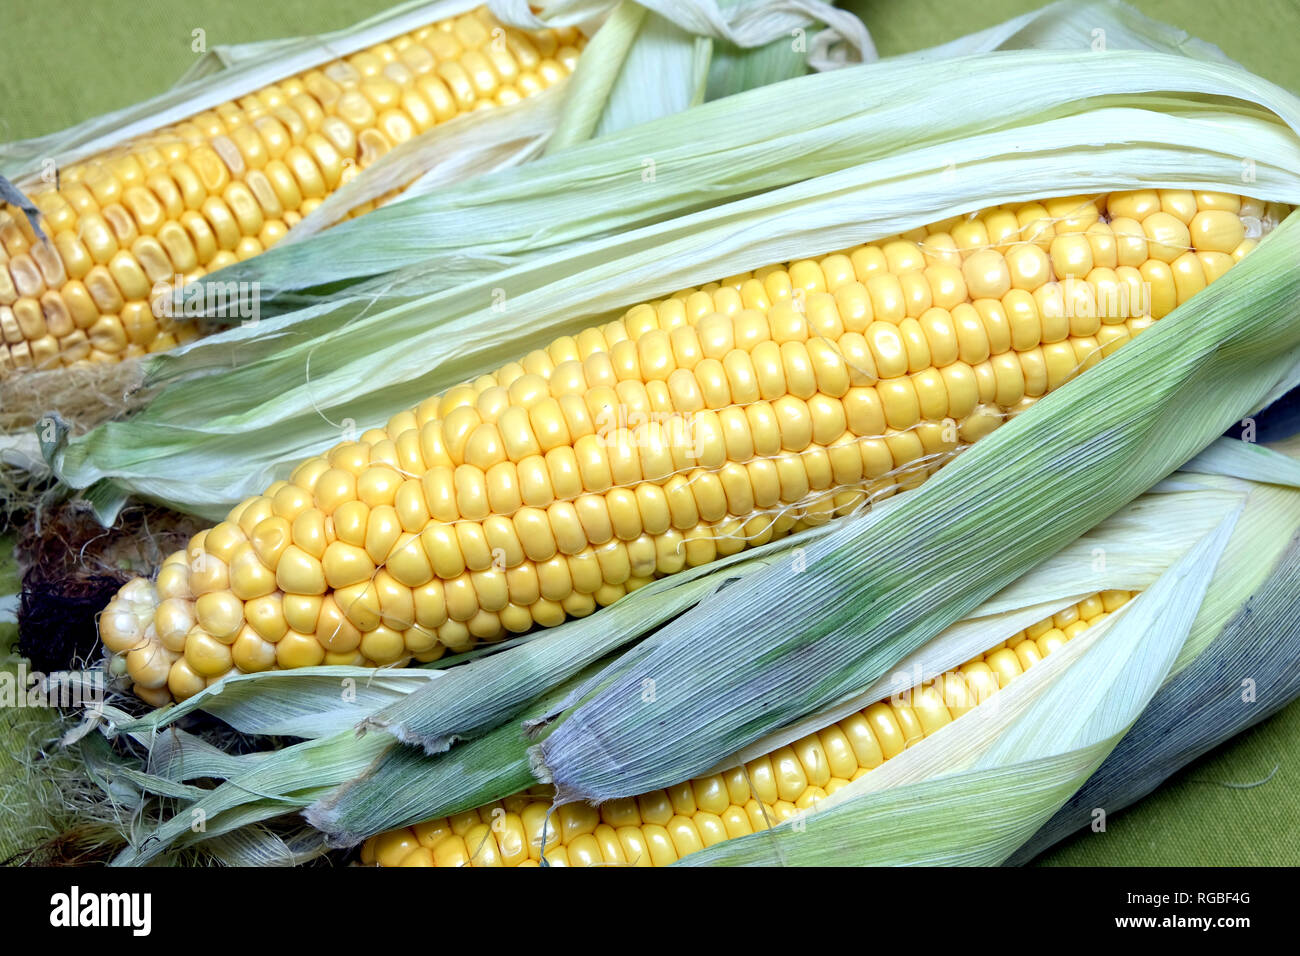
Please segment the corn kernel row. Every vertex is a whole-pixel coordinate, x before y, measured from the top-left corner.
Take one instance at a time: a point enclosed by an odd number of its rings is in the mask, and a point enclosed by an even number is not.
[[[187,697],[230,672],[331,663],[382,665],[421,660],[590,613],[652,580],[820,523],[918,483],[956,453],[1123,344],[1246,255],[1270,217],[1266,206],[1234,196],[1155,191],[1000,207],[927,231],[735,277],[633,308],[618,320],[571,336],[393,417],[387,424],[306,462],[168,559],[155,585],[107,608],[100,632],[110,651],[123,654],[138,691],[155,701]],[[1195,230],[1208,245],[1174,255],[1168,207],[1194,223],[1233,216],[1235,224]],[[1140,289],[1141,309],[1088,309],[1105,298],[1108,287]],[[1142,239],[1115,232],[1125,219]]]

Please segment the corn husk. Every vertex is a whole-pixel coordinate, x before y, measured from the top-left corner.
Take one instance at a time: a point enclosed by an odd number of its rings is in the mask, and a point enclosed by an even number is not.
[[[1014,864],[1026,862],[1067,836],[1095,823],[1097,807],[1112,815],[1146,796],[1171,775],[1239,733],[1269,717],[1300,696],[1300,631],[1296,618],[1296,600],[1300,585],[1300,562],[1293,546],[1264,586],[1253,595],[1250,608],[1242,608],[1219,638],[1158,693],[1130,730],[1090,779],[1007,862]]]
[[[451,752],[430,757],[413,748],[404,747],[387,734],[359,734],[350,729],[274,751],[231,756],[174,727],[162,735],[142,728],[128,734],[150,748],[149,771],[135,773],[131,781],[145,794],[189,799],[180,811],[151,830],[135,835],[116,862],[125,866],[175,859],[177,854],[219,836],[238,833],[257,841],[256,825],[331,796],[335,788],[349,788],[357,780],[382,780],[396,772],[406,780],[427,778],[427,784],[413,790],[377,787],[380,805],[406,808],[412,799],[419,807],[435,789],[444,800],[475,805],[484,792],[513,792],[532,782],[526,752],[528,741],[517,723],[504,723]],[[570,689],[564,681],[529,704],[538,713]],[[184,788],[183,781],[207,777],[227,782],[199,794]],[[104,707],[103,718],[109,725],[132,726],[126,715]],[[204,825],[196,830],[192,824],[198,816]],[[374,799],[376,788],[364,791]]]
[[[973,710],[974,719],[954,722],[952,731],[935,733],[924,753],[916,746],[828,798],[800,823],[719,844],[684,859],[687,865],[752,864],[981,864],[1001,861],[1022,843],[1041,817],[1071,793],[1087,777],[1150,700],[1176,657],[1232,527],[1229,519],[1112,621],[1108,620],[1047,659],[998,695],[996,708]]]
[[[1295,649],[1268,642],[1275,615],[1250,622],[1251,610],[1265,601],[1285,618],[1300,592],[1300,582],[1289,569],[1300,520],[1300,502],[1293,485],[1284,490],[1259,483],[1249,489],[1244,506],[1128,606],[1089,636],[1092,643],[1066,647],[1079,660],[1058,659],[1063,689],[1039,689],[1053,681],[1052,672],[1036,667],[1027,674],[1038,683],[1012,684],[1012,691],[977,721],[958,721],[821,803],[797,823],[758,837],[725,843],[686,860],[687,864],[981,864],[1025,861],[1049,842],[1048,835],[1092,823],[1097,806],[1111,812],[1123,805],[1113,797],[1134,787],[1149,790],[1188,758],[1182,749],[1200,734],[1192,728],[1161,740],[1160,731],[1142,729],[1149,713],[1166,714],[1164,732],[1188,716],[1242,702],[1236,692],[1228,700],[1205,676],[1225,667],[1236,680],[1240,666],[1260,665],[1256,673],[1293,672]],[[1300,688],[1274,684],[1265,689],[1269,712],[1295,697]],[[1201,480],[1182,472],[1155,492],[1181,494]],[[1088,777],[1112,747],[1126,769]],[[1136,759],[1122,759],[1136,748],[1155,763],[1139,773]],[[1207,479],[1202,488],[1229,489],[1237,481]],[[1244,626],[1254,654],[1241,655]],[[1281,475],[1295,462],[1275,456]],[[797,728],[766,743],[794,739]],[[1068,796],[1070,800],[1055,818],[1053,812]],[[1262,706],[1251,721],[1266,716]]]

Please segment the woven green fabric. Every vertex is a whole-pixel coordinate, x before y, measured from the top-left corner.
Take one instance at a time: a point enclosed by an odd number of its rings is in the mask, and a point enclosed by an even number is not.
[[[172,86],[201,55],[193,50],[196,29],[208,47],[336,30],[388,8],[394,0],[278,0],[273,4],[250,0],[224,0],[218,4],[194,0],[97,0],[92,6],[75,0],[50,0],[42,3],[6,4],[5,29],[0,32],[0,89],[4,90],[0,121],[0,142],[49,133],[152,96]]]
[[[219,4],[157,0],[99,0],[92,8],[72,0],[46,0],[41,4],[9,5],[0,37],[1,142],[47,133],[147,97],[168,87],[195,61],[194,30],[201,30],[208,46],[336,29],[386,8],[389,0],[280,0],[272,5],[251,0],[227,0]],[[1184,770],[1140,804],[1109,819],[1107,833],[1077,836],[1039,859],[1046,865],[1297,865],[1300,859],[1294,834],[1300,831],[1300,706],[1298,702],[1270,720],[1240,736]],[[1300,61],[1280,39],[1300,35],[1300,6],[1289,0],[1254,0],[1247,14],[1232,0],[1130,0],[1144,12],[1212,42],[1258,74],[1300,92]],[[942,0],[851,0],[844,4],[866,20],[882,56],[933,45],[994,24],[1039,6],[1038,0],[988,0],[976,5]],[[12,774],[11,756],[30,730],[31,711],[0,716],[0,778]],[[14,849],[32,820],[0,815],[0,860]],[[11,590],[11,542],[0,537],[0,594]],[[0,625],[0,659],[13,636]],[[1269,778],[1256,787],[1239,786]]]
[[[1294,866],[1300,862],[1300,762],[1297,744],[1300,739],[1300,705],[1300,701],[1188,766],[1134,807],[1109,817],[1105,833],[1081,832],[1038,858],[1040,865],[1101,865]]]

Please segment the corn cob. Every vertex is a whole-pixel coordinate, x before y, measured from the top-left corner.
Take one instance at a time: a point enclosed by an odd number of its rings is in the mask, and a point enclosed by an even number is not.
[[[287,79],[61,170],[58,184],[37,184],[28,193],[41,213],[51,244],[40,243],[21,211],[0,204],[0,376],[15,369],[112,362],[173,347],[196,336],[195,323],[166,315],[151,302],[153,286],[182,276],[187,283],[271,247],[333,191],[398,144],[464,112],[514,102],[562,81],[572,70],[585,40],[573,27],[529,33],[502,28],[484,7],[462,16],[444,20]],[[391,196],[353,210],[358,215]]]
[[[1105,619],[1134,595],[1126,590],[1097,593],[1019,633],[933,681],[877,703],[761,757],[716,774],[693,779],[672,788],[605,803],[597,809],[584,804],[562,804],[547,822],[552,803],[550,787],[542,786],[480,808],[375,835],[362,846],[361,862],[383,866],[537,866],[543,857],[550,866],[607,865],[665,866],[694,851],[737,836],[765,830],[802,812],[815,812],[819,801],[967,713],[1074,637]]]
[[[99,630],[108,651],[123,655],[137,694],[156,705],[190,696],[227,674],[324,664],[387,665],[422,660],[590,613],[659,577],[822,522],[919,483],[953,455],[1111,352],[1226,272],[1286,210],[1236,196],[1178,191],[1140,191],[998,207],[823,258],[766,268],[635,307],[610,325],[588,329],[395,416],[386,424],[307,462],[165,560],[155,584],[136,578],[104,609]]]

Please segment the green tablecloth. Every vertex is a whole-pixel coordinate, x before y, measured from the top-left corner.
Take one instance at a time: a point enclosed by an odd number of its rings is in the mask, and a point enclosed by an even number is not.
[[[42,134],[147,97],[170,86],[194,61],[195,31],[201,30],[207,46],[332,30],[386,8],[387,0],[225,0],[220,4],[158,0],[98,0],[93,6],[72,0],[47,0],[38,4],[6,3],[0,48],[0,142]],[[1076,836],[1045,856],[1045,864],[1148,865],[1296,865],[1300,856],[1294,835],[1300,831],[1300,706],[1300,701],[1189,767],[1137,807],[1111,817],[1107,833]],[[1257,73],[1290,89],[1300,91],[1300,63],[1289,41],[1300,34],[1300,5],[1291,0],[1255,0],[1246,11],[1230,0],[1134,0],[1144,12],[1212,42]],[[1038,0],[984,0],[979,4],[937,0],[852,0],[843,4],[864,17],[883,56],[946,41],[1039,6]],[[4,762],[16,743],[12,725],[0,714],[0,775],[9,771]],[[0,816],[0,859],[13,847],[15,819]],[[11,545],[0,539],[0,593],[4,593]],[[0,624],[0,648],[12,635]]]

